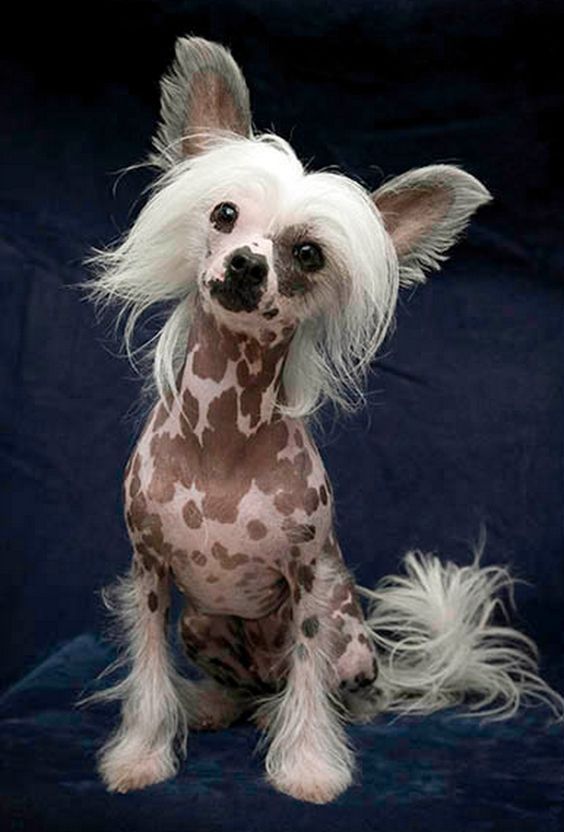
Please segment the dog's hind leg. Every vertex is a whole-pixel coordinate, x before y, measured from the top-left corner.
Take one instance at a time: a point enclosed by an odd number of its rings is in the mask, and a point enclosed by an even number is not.
[[[177,770],[176,741],[181,752],[185,750],[188,716],[192,696],[190,683],[180,677],[174,668],[167,643],[167,622],[169,605],[170,581],[168,570],[161,561],[135,556],[131,571],[107,592],[107,603],[116,616],[122,636],[125,640],[123,659],[130,669],[127,677],[113,688],[95,695],[90,699],[99,700],[118,699],[122,701],[121,724],[99,752],[99,771],[108,788],[113,791],[123,792],[144,787],[171,777]]]
[[[180,618],[180,635],[187,657],[205,673],[207,678],[195,683],[188,716],[188,725],[195,730],[218,729],[229,725],[245,713],[253,699],[261,690],[260,680],[253,668],[253,657],[246,646],[243,621],[234,616],[208,614],[197,611],[187,604]]]

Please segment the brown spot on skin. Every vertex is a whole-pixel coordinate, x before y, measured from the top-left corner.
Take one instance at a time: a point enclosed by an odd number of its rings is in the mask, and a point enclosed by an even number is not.
[[[275,309],[268,310],[263,313],[263,317],[269,320],[270,320],[277,316],[279,312],[278,308],[273,308]]]
[[[157,408],[152,428],[154,431],[158,431],[163,425],[166,421],[169,415],[166,407],[162,401]]]
[[[316,527],[312,524],[299,524],[291,518],[288,518],[282,522],[282,528],[286,535],[290,543],[295,544],[308,542],[313,540],[316,535]]]
[[[212,555],[219,563],[222,569],[231,570],[249,561],[249,556],[242,553],[235,553],[234,555],[230,555],[225,547],[217,541],[212,547]]]
[[[257,362],[260,357],[261,353],[261,349],[256,339],[250,338],[245,345],[244,349],[244,353],[246,358],[251,364]]]
[[[158,560],[148,549],[144,544],[141,543],[136,546],[137,551],[141,557],[144,569],[147,571],[151,571],[154,567],[156,571],[159,564]]]
[[[346,651],[349,645],[353,638],[351,634],[335,634],[333,641],[334,657],[337,659],[341,657]]]
[[[148,596],[148,606],[151,612],[155,612],[158,607],[158,600],[157,596],[155,592],[151,591]]]
[[[287,227],[279,234],[273,238],[273,255],[275,271],[278,277],[279,293],[285,297],[292,297],[296,295],[302,295],[309,291],[314,285],[315,275],[302,269],[293,254],[293,249],[296,244],[311,238],[309,230],[305,225]]]
[[[168,502],[173,499],[176,481],[189,490],[193,482],[193,472],[189,464],[190,457],[186,452],[186,445],[182,435],[171,437],[170,433],[164,432],[163,434],[153,436],[150,445],[151,454],[155,464],[152,478],[148,488],[149,497],[160,503]]]
[[[297,546],[292,546],[290,550],[290,554],[292,558],[300,558],[301,554],[301,549]]]
[[[200,319],[195,321],[191,331],[188,348],[194,350],[193,365],[193,371],[196,376],[205,379],[211,379],[219,383],[224,377],[227,367],[228,360],[237,361],[241,354],[241,347],[238,337],[223,327],[216,326],[211,317],[200,310]]]
[[[317,616],[314,615],[307,618],[302,622],[301,629],[303,634],[308,638],[313,638],[317,633],[319,629],[319,620]]]
[[[139,453],[135,454],[131,468],[129,494],[133,500],[139,492],[141,487],[141,482],[139,474],[141,466],[141,459]]]
[[[220,580],[219,577],[213,575],[209,575],[206,579],[206,582],[209,583],[215,583],[219,581]]]
[[[259,520],[254,519],[248,522],[247,526],[247,530],[250,538],[254,540],[259,540],[264,538],[267,533],[267,529],[265,525]]]
[[[202,346],[194,353],[193,364],[193,370],[194,374],[204,379],[210,378],[217,382],[221,381],[225,374],[227,367],[227,358],[218,350],[212,351]]]
[[[354,618],[361,620],[362,618],[362,611],[360,605],[355,597],[353,596],[351,601],[341,607],[341,612]]]
[[[202,524],[202,514],[194,500],[189,500],[183,508],[182,513],[185,522],[188,527],[194,529],[200,528]]]
[[[319,495],[321,502],[323,505],[327,505],[328,501],[328,494],[325,485],[321,485],[319,491]]]
[[[307,514],[309,515],[315,512],[319,505],[319,498],[317,490],[312,487],[307,489],[306,493],[304,495],[304,508]]]
[[[187,430],[186,421],[193,430],[197,427],[199,416],[199,401],[192,395],[190,391],[186,389],[183,394],[182,404],[181,428],[184,434]]]
[[[282,608],[281,613],[281,617],[283,621],[288,622],[293,620],[293,611],[291,605],[287,604]]]
[[[332,594],[332,603],[336,608],[340,608],[344,602],[348,599],[351,592],[351,583],[347,580],[335,584]]]
[[[280,381],[290,336],[281,341],[281,343],[266,350],[260,346],[255,339],[249,339],[245,347],[245,354],[248,360],[256,364],[261,358],[261,366],[258,372],[252,373],[249,366],[245,360],[240,361],[237,366],[237,380],[242,389],[240,395],[241,414],[249,416],[251,429],[255,427],[260,422],[262,398],[264,394],[274,381]]]
[[[199,566],[205,566],[207,562],[207,558],[205,554],[198,550],[196,550],[191,554],[191,559]]]
[[[284,492],[275,496],[274,500],[274,504],[276,508],[281,514],[288,515],[292,514],[295,509],[295,502],[291,494]]]
[[[315,574],[311,566],[306,564],[300,564],[297,569],[296,578],[298,585],[304,589],[307,593],[312,592]]]

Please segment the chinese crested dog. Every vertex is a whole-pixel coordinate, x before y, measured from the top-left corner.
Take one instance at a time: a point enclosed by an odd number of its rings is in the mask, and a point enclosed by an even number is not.
[[[363,376],[392,323],[399,288],[424,282],[426,272],[438,267],[476,209],[491,198],[482,183],[454,166],[436,165],[410,171],[372,192],[336,172],[307,172],[285,140],[252,132],[248,90],[240,70],[226,48],[198,38],[181,38],[172,69],[162,80],[162,115],[151,160],[163,173],[129,233],[115,248],[96,256],[97,275],[89,290],[97,302],[121,304],[128,347],[136,320],[154,304],[168,303],[171,310],[152,351],[155,405],[125,471],[125,514],[133,551],[132,568],[105,596],[120,625],[127,675],[113,687],[89,698],[121,700],[121,723],[100,752],[99,770],[109,789],[124,792],[161,781],[174,775],[190,729],[220,728],[246,716],[264,731],[267,778],[275,788],[300,800],[323,803],[338,797],[351,783],[355,760],[345,732],[346,721],[367,721],[384,710],[423,713],[459,703],[469,712],[501,718],[513,714],[523,699],[544,700],[559,714],[563,701],[538,677],[534,646],[527,637],[495,620],[499,592],[512,586],[503,568],[443,564],[435,557],[410,552],[402,575],[386,578],[374,591],[359,589],[345,564],[333,528],[333,493],[306,421],[324,401],[349,409],[362,400]],[[183,678],[174,666],[166,634],[172,585],[184,595],[178,627],[185,652],[202,673],[199,682]]]

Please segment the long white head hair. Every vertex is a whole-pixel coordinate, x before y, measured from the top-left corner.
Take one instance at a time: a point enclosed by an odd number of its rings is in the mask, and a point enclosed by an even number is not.
[[[210,208],[234,189],[245,192],[262,208],[268,228],[288,222],[314,224],[330,253],[342,285],[321,285],[310,301],[301,301],[301,319],[284,369],[285,412],[294,416],[308,416],[326,399],[348,409],[362,399],[363,377],[392,321],[399,281],[399,270],[391,242],[368,194],[360,185],[334,172],[306,173],[287,142],[275,136],[266,135],[250,138],[215,138],[205,152],[177,164],[158,178],[150,198],[127,235],[115,248],[99,253],[92,261],[98,277],[91,285],[92,298],[101,303],[118,303],[125,318],[125,344],[129,357],[134,358],[133,337],[139,317],[156,304],[169,301],[170,314],[153,343],[147,346],[153,358],[153,383],[160,397],[175,396],[178,373],[184,358],[193,305],[206,248]]]
[[[168,319],[144,350],[153,363],[150,386],[161,398],[177,397],[177,378],[186,353],[188,333],[207,245],[210,208],[236,189],[261,207],[265,232],[286,224],[306,223],[322,239],[330,255],[332,277],[301,302],[298,324],[284,369],[285,403],[279,407],[290,416],[306,417],[327,400],[347,410],[362,402],[365,373],[392,323],[399,285],[423,281],[423,269],[437,268],[475,209],[490,198],[486,190],[475,178],[451,166],[438,165],[416,170],[390,181],[372,195],[352,180],[333,172],[307,173],[287,142],[271,134],[255,135],[251,129],[248,91],[240,70],[227,49],[198,38],[182,38],[177,42],[175,63],[162,82],[161,123],[154,141],[156,150],[150,161],[163,171],[131,230],[115,247],[98,253],[91,261],[97,275],[88,288],[96,303],[121,305],[120,318],[125,318],[125,345],[128,356],[134,359],[133,336],[138,320],[152,307],[167,303]]]

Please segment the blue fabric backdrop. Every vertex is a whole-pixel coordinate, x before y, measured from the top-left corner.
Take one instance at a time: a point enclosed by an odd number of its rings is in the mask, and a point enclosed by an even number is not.
[[[278,0],[167,1],[16,8],[2,63],[1,200],[0,454],[2,567],[1,597],[2,656],[1,809],[13,829],[146,828],[205,830],[285,828],[366,829],[562,829],[562,730],[544,728],[543,714],[523,717],[508,726],[481,728],[441,717],[355,729],[364,781],[332,808],[303,807],[273,793],[260,782],[260,761],[250,756],[256,736],[247,726],[193,740],[189,762],[177,781],[125,798],[105,796],[93,773],[93,751],[109,728],[110,712],[75,713],[71,701],[111,656],[98,637],[104,623],[96,590],[128,566],[129,550],[119,502],[122,469],[140,423],[134,406],[141,382],[122,359],[108,319],[98,321],[75,287],[87,275],[82,261],[93,246],[105,245],[125,230],[138,209],[151,174],[141,169],[116,178],[117,171],[145,157],[158,112],[158,79],[171,59],[175,36],[189,32],[225,42],[245,69],[258,128],[274,128],[315,166],[335,165],[372,186],[411,167],[439,161],[459,163],[486,183],[496,200],[479,214],[444,269],[423,288],[402,295],[396,328],[371,375],[367,410],[343,422],[327,420],[322,449],[335,487],[341,543],[359,581],[369,584],[397,567],[404,549],[418,545],[464,562],[483,522],[489,534],[484,561],[509,563],[519,578],[517,623],[540,642],[545,675],[557,685],[561,675],[564,592],[563,544],[564,284],[561,50],[564,10],[557,0],[475,0],[470,5],[438,0],[310,0],[301,4]]]

